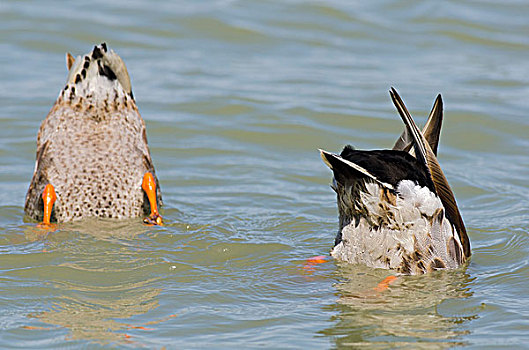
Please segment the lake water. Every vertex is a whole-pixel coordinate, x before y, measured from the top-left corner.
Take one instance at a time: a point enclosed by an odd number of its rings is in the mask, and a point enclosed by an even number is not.
[[[517,347],[529,344],[529,223],[529,7],[525,1],[394,1],[365,2],[333,1],[146,1],[38,2],[2,0],[0,10],[0,347],[39,348],[117,347],[144,348],[377,348]],[[33,172],[37,130],[66,81],[65,53],[83,54],[104,40],[127,62],[138,107],[146,122],[150,148],[164,196],[164,227],[145,227],[139,218],[120,222],[91,220],[65,225],[41,239],[23,213],[24,198]],[[394,85],[418,121],[422,124],[438,92],[445,100],[445,118],[438,158],[455,193],[470,236],[474,256],[466,268],[423,276],[400,278],[385,291],[376,291],[377,284],[392,273],[332,261],[307,267],[307,259],[330,251],[338,225],[335,197],[329,186],[331,174],[318,155],[318,147],[337,152],[348,142],[359,148],[390,148],[403,127],[387,92]]]

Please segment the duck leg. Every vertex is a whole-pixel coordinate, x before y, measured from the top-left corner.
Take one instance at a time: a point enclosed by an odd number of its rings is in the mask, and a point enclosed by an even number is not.
[[[47,228],[52,226],[51,222],[50,222],[53,206],[56,200],[56,194],[53,185],[47,184],[42,194],[42,198],[44,203],[44,210],[43,221],[38,226],[42,228]]]
[[[388,289],[390,284],[394,282],[398,278],[395,276],[391,275],[387,277],[377,285],[378,286],[373,289],[377,292],[382,292]]]
[[[145,224],[156,225],[163,225],[162,217],[159,214],[157,206],[156,185],[156,181],[155,183],[154,177],[151,172],[146,172],[143,178],[142,187],[147,195],[150,205],[151,212],[149,217],[145,218],[144,221]]]

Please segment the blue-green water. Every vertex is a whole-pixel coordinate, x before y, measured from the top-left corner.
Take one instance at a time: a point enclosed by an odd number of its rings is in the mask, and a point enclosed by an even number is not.
[[[389,1],[357,3],[341,1],[81,2],[2,1],[0,9],[0,347],[49,348],[65,347],[226,348],[371,348],[520,347],[529,342],[528,252],[529,192],[529,7],[524,1]],[[126,60],[138,106],[146,122],[151,151],[164,196],[165,227],[144,227],[139,219],[122,222],[88,221],[63,226],[43,239],[36,235],[34,223],[23,220],[24,197],[33,172],[37,130],[66,80],[65,53],[82,54],[104,40]],[[373,290],[389,272],[330,261],[304,270],[305,259],[329,253],[337,227],[336,202],[329,185],[331,174],[319,158],[317,147],[337,152],[347,142],[361,148],[390,148],[403,128],[386,91],[395,85],[418,120],[423,121],[437,93],[444,94],[445,118],[438,157],[453,188],[468,229],[474,254],[468,268],[399,280],[382,293]]]

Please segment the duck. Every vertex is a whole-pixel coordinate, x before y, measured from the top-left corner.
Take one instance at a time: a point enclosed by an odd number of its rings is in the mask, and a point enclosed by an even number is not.
[[[339,155],[319,149],[321,157],[333,173],[332,188],[336,193],[339,216],[339,228],[330,256],[352,264],[362,264],[374,268],[390,269],[401,275],[417,275],[444,269],[454,269],[466,263],[471,255],[469,238],[454,195],[437,159],[437,152],[443,117],[443,103],[441,95],[437,96],[424,128],[420,130],[396,90],[391,88],[390,97],[405,125],[405,129],[391,149],[371,150],[358,150],[347,144]]]
[[[123,219],[145,216],[144,223],[151,225],[163,225],[163,219],[158,210],[162,205],[162,194],[148,146],[145,123],[139,112],[132,90],[130,77],[125,64],[121,57],[108,47],[106,43],[97,44],[89,53],[74,58],[70,53],[66,53],[67,79],[50,111],[42,123],[38,132],[35,168],[25,200],[25,214],[45,226],[54,223],[64,223],[89,217]]]

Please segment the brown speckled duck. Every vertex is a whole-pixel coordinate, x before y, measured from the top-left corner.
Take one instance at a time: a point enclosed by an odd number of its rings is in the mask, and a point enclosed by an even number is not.
[[[467,261],[471,254],[469,239],[453,193],[441,169],[436,156],[442,120],[442,98],[438,96],[427,122],[421,133],[397,92],[391,88],[390,95],[407,128],[391,150],[377,150],[371,151],[357,150],[347,145],[339,155],[320,150],[324,163],[333,171],[334,177],[332,187],[337,194],[339,217],[339,230],[331,255],[338,259],[357,264],[364,264],[370,267],[392,269],[402,274],[420,274],[440,269],[455,268]]]
[[[119,219],[148,215],[144,222],[151,224],[163,224],[158,208],[162,203],[161,192],[147,143],[145,123],[139,113],[132,93],[130,80],[125,64],[119,56],[102,43],[86,55],[74,58],[67,53],[67,67],[69,71],[67,82],[40,128],[37,139],[37,150],[35,170],[26,198],[25,213],[35,220],[41,220],[43,225],[49,225],[52,221],[65,222],[88,217],[114,218]]]

